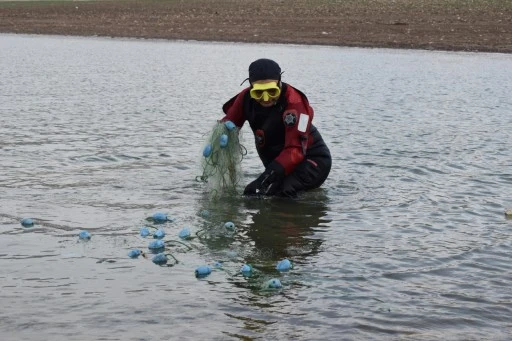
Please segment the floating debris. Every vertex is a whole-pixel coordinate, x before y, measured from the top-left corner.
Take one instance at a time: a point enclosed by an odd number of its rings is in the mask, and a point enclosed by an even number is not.
[[[512,219],[512,208],[510,208],[506,210],[505,213],[505,217],[509,219]]]

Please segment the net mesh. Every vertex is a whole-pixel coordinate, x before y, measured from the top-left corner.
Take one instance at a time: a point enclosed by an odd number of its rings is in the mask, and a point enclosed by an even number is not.
[[[202,175],[197,177],[197,180],[205,183],[208,191],[213,196],[218,196],[224,194],[235,194],[237,191],[237,186],[240,182],[242,173],[241,168],[241,163],[247,152],[246,148],[240,143],[241,135],[240,130],[229,121],[227,122],[217,122],[212,129],[207,140],[206,145],[203,150],[203,156],[201,164],[202,168]]]

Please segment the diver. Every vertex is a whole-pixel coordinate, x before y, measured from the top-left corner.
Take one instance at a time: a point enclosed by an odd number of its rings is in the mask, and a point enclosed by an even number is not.
[[[258,59],[250,64],[248,78],[250,85],[223,105],[224,117],[221,121],[231,121],[240,129],[247,120],[254,134],[256,148],[265,170],[260,176],[245,187],[244,195],[251,196],[257,195],[270,196],[296,197],[300,192],[320,187],[328,177],[332,162],[330,152],[316,127],[312,123],[314,112],[305,94],[288,84],[281,81],[281,68],[275,61],[268,59]]]

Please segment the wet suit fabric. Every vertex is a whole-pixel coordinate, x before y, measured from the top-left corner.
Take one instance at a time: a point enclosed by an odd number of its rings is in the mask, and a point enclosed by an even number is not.
[[[330,152],[317,129],[312,123],[314,113],[306,96],[299,90],[286,83],[282,83],[282,94],[276,104],[269,108],[259,105],[255,100],[251,99],[249,92],[250,88],[246,88],[223,105],[225,116],[222,121],[232,121],[237,127],[241,128],[247,120],[254,134],[256,148],[259,156],[267,171],[272,169],[278,175],[279,185],[278,191],[274,188],[273,195],[295,196],[297,192],[319,187],[325,180],[330,172],[331,164],[331,157]]]

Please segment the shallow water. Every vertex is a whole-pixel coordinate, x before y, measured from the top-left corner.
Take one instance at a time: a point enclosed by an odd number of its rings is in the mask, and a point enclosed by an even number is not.
[[[127,40],[11,35],[0,35],[0,300],[0,337],[4,340],[52,340],[291,339],[295,340],[356,339],[466,340],[507,339],[512,332],[512,264],[512,220],[505,219],[504,210],[511,207],[512,163],[510,148],[512,141],[512,59],[509,55],[294,46]],[[315,122],[333,153],[333,171],[323,187],[296,200],[251,200],[235,196],[213,201],[195,177],[200,174],[201,151],[210,130],[221,115],[221,105],[239,90],[249,62],[263,56],[276,59],[284,71],[283,79],[307,93],[316,113]],[[166,212],[176,220],[162,225],[171,240],[185,225],[202,237],[169,248],[180,263],[172,267],[160,267],[143,258],[129,259],[126,253],[133,248],[147,249],[148,241],[137,233],[154,212]],[[243,162],[244,184],[262,171],[247,126],[242,133],[248,153]],[[193,276],[196,266],[223,261],[223,267],[202,280]],[[274,291],[261,290],[262,283],[273,277],[280,279],[284,288]],[[273,267],[286,256],[295,264],[291,272],[279,273]],[[247,261],[257,270],[252,277],[243,277],[238,270]],[[78,232],[85,228],[93,235],[89,243],[78,242]],[[25,216],[36,220],[35,228],[23,228],[19,222]],[[233,221],[238,228],[234,234],[222,228],[225,221]]]

